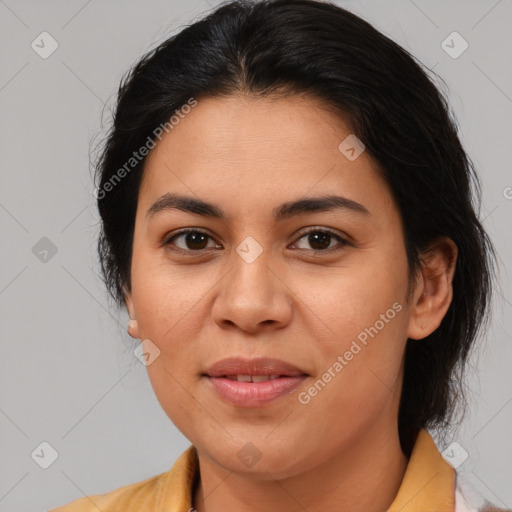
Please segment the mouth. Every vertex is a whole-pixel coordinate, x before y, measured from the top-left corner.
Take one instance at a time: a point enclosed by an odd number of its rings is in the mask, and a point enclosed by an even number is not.
[[[204,375],[211,377],[220,377],[229,378],[236,380],[242,378],[241,382],[247,382],[247,378],[256,378],[255,383],[259,377],[267,377],[270,379],[275,379],[281,377],[291,377],[299,375],[306,375],[307,373],[293,364],[274,358],[267,358],[261,357],[250,359],[239,357],[230,357],[218,361],[209,367]]]
[[[211,366],[203,376],[217,396],[233,405],[241,407],[262,407],[290,393],[309,376],[309,375],[294,365],[280,360],[267,358],[248,359],[238,358],[228,358],[220,361]]]
[[[286,377],[286,375],[243,375],[227,375],[220,377],[223,378],[240,382],[265,382],[269,380],[274,380],[282,377]]]

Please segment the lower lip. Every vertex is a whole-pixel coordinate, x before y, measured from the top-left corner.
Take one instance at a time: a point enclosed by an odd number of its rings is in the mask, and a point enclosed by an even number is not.
[[[264,405],[290,392],[306,379],[306,375],[283,377],[262,382],[240,382],[222,377],[215,377],[205,376],[219,395],[226,400],[236,405],[244,407],[256,407]]]

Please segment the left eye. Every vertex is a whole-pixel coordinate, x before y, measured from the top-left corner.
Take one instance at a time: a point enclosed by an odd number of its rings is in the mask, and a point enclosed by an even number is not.
[[[204,249],[208,248],[208,238],[213,242],[210,248],[220,247],[215,242],[212,237],[205,232],[197,230],[184,230],[172,236],[165,242],[164,246],[175,245],[180,251],[198,252]],[[331,231],[326,229],[320,229],[316,228],[303,233],[298,240],[298,242],[304,239],[312,246],[311,250],[319,252],[325,251],[334,247],[330,244],[336,239],[339,243],[337,244],[341,246],[349,245],[349,243],[338,235]],[[184,246],[180,246],[175,240],[183,239]],[[296,247],[302,250],[310,250],[306,247]]]
[[[312,250],[321,252],[332,248],[331,243],[333,240],[333,238],[338,240],[340,246],[348,245],[348,242],[333,232],[329,230],[316,228],[305,233],[301,236],[298,240],[306,239],[307,243],[313,246]],[[297,247],[300,249],[304,249],[303,247]],[[307,250],[307,246],[305,249]]]

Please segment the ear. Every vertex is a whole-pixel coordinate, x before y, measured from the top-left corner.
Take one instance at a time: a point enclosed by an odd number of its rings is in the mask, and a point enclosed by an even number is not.
[[[131,337],[140,339],[140,333],[133,303],[132,295],[130,291],[125,291],[124,295],[125,299],[125,303],[129,314],[130,319],[128,325],[128,332]]]
[[[417,279],[412,301],[410,307],[411,312],[409,322],[408,337],[415,340],[423,339],[438,328],[447,312],[453,297],[453,289],[452,284],[458,252],[457,245],[448,237],[439,237],[429,248],[420,255],[422,267]]]

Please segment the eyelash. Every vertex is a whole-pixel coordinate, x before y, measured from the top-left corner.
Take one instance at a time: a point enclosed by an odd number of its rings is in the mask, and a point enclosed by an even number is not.
[[[348,241],[342,238],[339,234],[328,228],[323,228],[315,227],[301,233],[297,241],[313,233],[326,233],[337,239],[340,243],[337,249],[332,247],[325,249],[297,249],[300,251],[311,251],[317,253],[325,253],[333,251],[341,250],[343,247],[352,245]],[[182,235],[187,234],[201,234],[213,239],[208,233],[199,229],[192,229],[186,228],[175,233],[164,241],[163,245],[166,247],[170,246],[172,241]],[[197,250],[191,250],[183,249],[178,247],[170,250],[193,255],[201,254],[205,252],[205,249]]]

